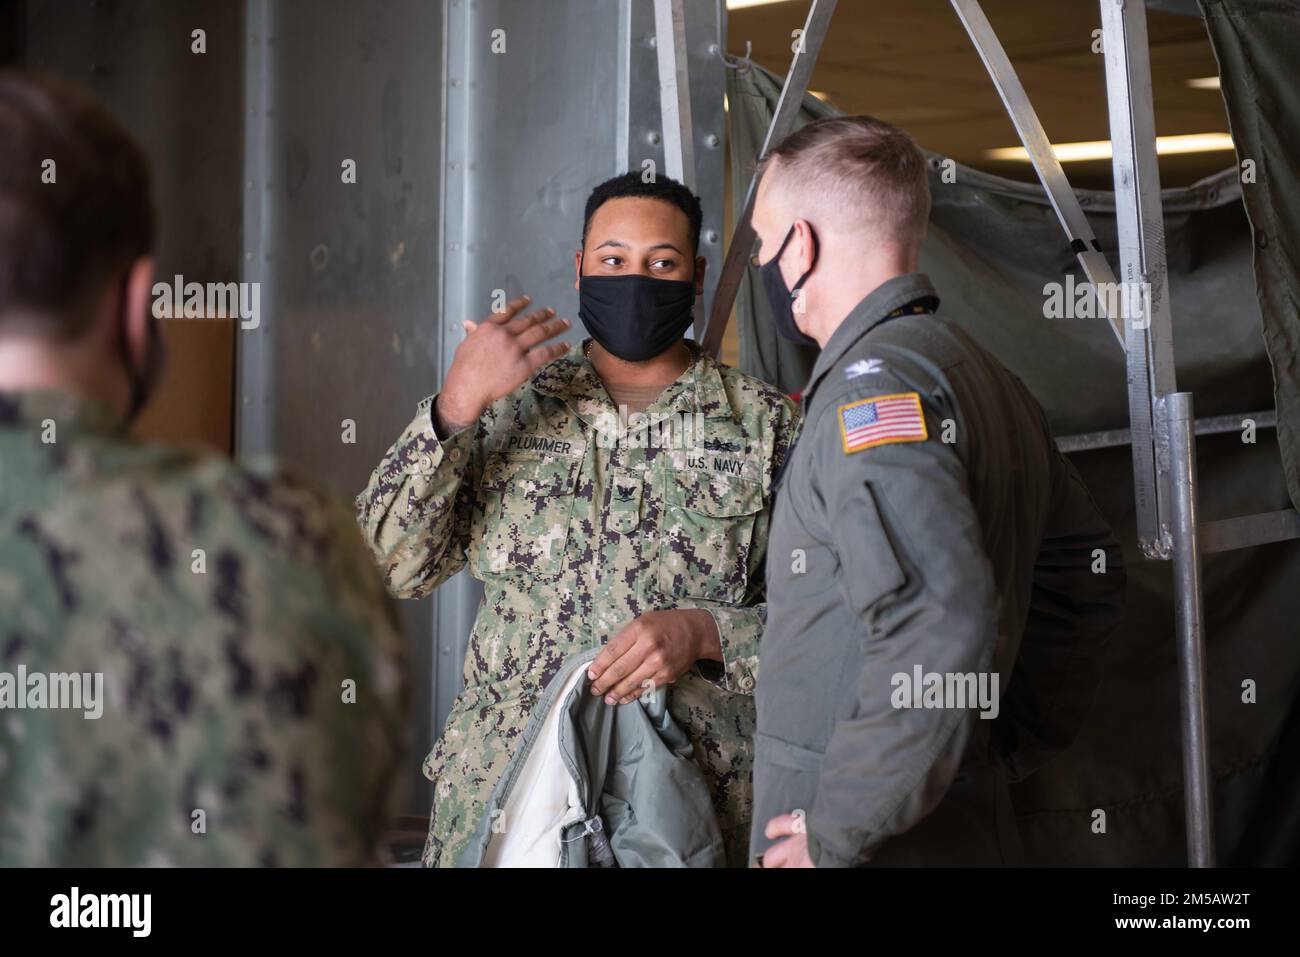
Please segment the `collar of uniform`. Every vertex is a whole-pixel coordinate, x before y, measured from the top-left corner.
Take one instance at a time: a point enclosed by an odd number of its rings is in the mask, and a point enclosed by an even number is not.
[[[690,340],[686,340],[694,356],[693,362],[640,416],[631,416],[633,424],[651,425],[669,416],[683,412],[698,412],[706,418],[734,417],[717,363]],[[598,426],[608,422],[616,413],[608,393],[590,361],[583,353],[587,339],[574,352],[547,365],[534,376],[532,387],[535,391],[558,398],[570,405],[577,416],[589,425]]]
[[[885,281],[862,300],[841,323],[827,342],[817,359],[804,394],[805,402],[823,376],[830,371],[851,347],[892,312],[915,300],[928,297],[933,299],[937,308],[938,298],[934,285],[926,274],[918,272],[897,276]]]
[[[122,418],[98,400],[64,391],[48,390],[35,390],[22,392],[0,392],[0,429],[40,429],[45,420],[53,421],[62,433],[88,432],[116,433],[125,430]]]

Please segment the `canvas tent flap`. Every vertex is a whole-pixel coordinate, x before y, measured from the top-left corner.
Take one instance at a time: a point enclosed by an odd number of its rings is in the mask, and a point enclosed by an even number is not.
[[[1253,234],[1254,268],[1265,339],[1273,364],[1274,390],[1279,416],[1278,436],[1291,500],[1300,509],[1300,315],[1300,147],[1300,2],[1295,0],[1202,0],[1202,8],[1220,71],[1222,91],[1241,170],[1243,197]]]

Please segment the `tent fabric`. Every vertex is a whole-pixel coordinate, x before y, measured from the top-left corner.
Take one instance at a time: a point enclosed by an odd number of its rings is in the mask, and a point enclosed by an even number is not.
[[[1081,735],[1069,751],[1013,789],[1028,862],[1044,864],[1179,864],[1185,861],[1181,752],[1171,569],[1168,563],[1145,561],[1137,548],[1130,450],[1124,446],[1077,453],[1072,458],[1123,543],[1130,579],[1124,623],[1110,643],[1102,689]],[[941,312],[965,327],[1026,382],[1045,408],[1055,435],[1128,427],[1123,351],[1104,319],[1049,319],[1044,316],[1044,284],[1085,281],[1042,188],[981,173],[931,154],[932,220],[921,263],[942,297]],[[1300,687],[1300,650],[1293,623],[1300,614],[1300,542],[1287,542],[1207,556],[1204,562],[1208,704],[1220,860],[1254,864],[1291,859],[1300,851],[1296,803],[1267,798],[1287,755],[1294,759],[1297,737],[1281,735]],[[1243,414],[1274,408],[1270,370],[1251,270],[1253,242],[1235,169],[1186,187],[1163,191],[1178,388],[1194,392],[1196,416]],[[1207,521],[1291,507],[1275,433],[1259,429],[1252,444],[1236,432],[1198,440],[1201,516]],[[749,269],[737,299],[741,368],[792,392],[802,390],[816,354],[777,337],[758,275]],[[757,64],[728,74],[733,207],[739,210],[780,91],[781,79]],[[1118,263],[1113,192],[1077,191],[1107,259]],[[836,112],[831,105],[806,95],[795,127]],[[1254,703],[1244,701],[1243,683],[1254,681]],[[1280,837],[1271,843],[1250,838],[1261,830]],[[1105,811],[1104,832],[1098,833],[1097,810]]]
[[[1220,69],[1221,87],[1242,172],[1244,202],[1253,233],[1254,266],[1265,339],[1274,370],[1274,391],[1279,414],[1278,436],[1292,502],[1300,509],[1300,322],[1300,162],[1300,87],[1296,75],[1296,61],[1300,54],[1300,0],[1200,0],[1209,34]]]

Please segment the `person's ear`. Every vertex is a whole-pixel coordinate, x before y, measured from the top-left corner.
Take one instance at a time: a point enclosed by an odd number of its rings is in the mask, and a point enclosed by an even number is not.
[[[702,296],[704,292],[707,267],[707,261],[705,257],[697,256],[695,263],[695,292],[696,296]]]
[[[143,362],[149,351],[149,327],[152,309],[152,287],[155,263],[151,256],[144,256],[132,263],[126,275],[123,302],[124,315],[122,319],[127,345],[136,362]]]
[[[802,276],[812,269],[816,256],[815,241],[811,225],[806,220],[800,219],[795,222],[797,242],[797,263],[796,276]]]
[[[579,290],[582,271],[583,249],[578,249],[575,253],[575,279],[574,288]]]

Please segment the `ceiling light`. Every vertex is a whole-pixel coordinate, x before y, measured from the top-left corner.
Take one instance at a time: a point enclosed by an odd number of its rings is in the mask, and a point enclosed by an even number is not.
[[[1233,141],[1228,133],[1201,133],[1156,137],[1156,152],[1161,155],[1233,150]],[[1112,149],[1110,140],[1089,141],[1053,144],[1053,149],[1060,162],[1103,160],[1112,158]],[[986,156],[991,159],[1000,160],[1029,161],[1028,155],[1024,147],[1005,147],[986,151]]]
[[[1220,76],[1212,76],[1210,77],[1194,78],[1186,80],[1186,85],[1194,89],[1211,90],[1217,90],[1221,89]]]
[[[727,0],[726,6],[728,10],[734,10],[772,4],[780,2],[786,2],[786,0]]]

